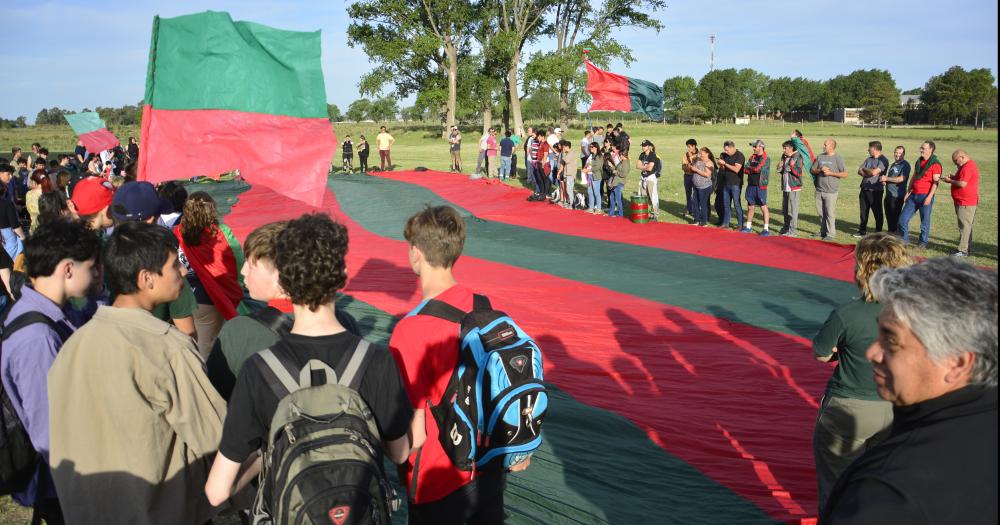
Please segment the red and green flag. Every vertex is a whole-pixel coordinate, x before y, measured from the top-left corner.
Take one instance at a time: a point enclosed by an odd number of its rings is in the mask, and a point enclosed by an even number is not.
[[[585,63],[587,74],[587,89],[593,100],[590,111],[619,111],[644,113],[653,121],[662,121],[664,117],[663,109],[664,99],[662,87],[648,81],[632,78],[602,70],[585,58]]]
[[[324,80],[321,65],[320,32],[286,31],[246,21],[234,22],[227,12],[207,12],[179,17],[154,19],[142,121],[139,178],[153,183],[201,175],[215,178],[236,168],[248,183],[265,185],[280,193],[314,206],[321,204],[328,172],[337,142],[328,116]]]
[[[71,127],[78,136],[83,145],[89,152],[96,153],[110,149],[120,144],[120,140],[108,130],[105,123],[95,111],[72,114],[64,114],[64,116]]]

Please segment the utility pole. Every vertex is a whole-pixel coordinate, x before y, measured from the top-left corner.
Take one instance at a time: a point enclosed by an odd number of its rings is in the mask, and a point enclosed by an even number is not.
[[[715,59],[714,53],[715,51],[715,45],[716,35],[712,33],[709,37],[710,45],[710,71],[714,71]]]

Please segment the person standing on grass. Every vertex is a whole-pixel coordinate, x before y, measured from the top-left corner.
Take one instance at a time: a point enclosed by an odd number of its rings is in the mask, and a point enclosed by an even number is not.
[[[820,221],[820,238],[825,241],[834,241],[836,236],[836,207],[839,190],[840,179],[847,177],[846,166],[841,156],[836,152],[837,144],[836,140],[829,138],[824,142],[824,153],[818,156],[810,172],[816,177],[816,206]]]
[[[899,231],[904,243],[909,243],[909,222],[915,214],[919,213],[921,224],[919,242],[919,248],[926,248],[929,241],[934,196],[937,190],[943,169],[941,164],[935,154],[936,146],[933,141],[926,141],[920,145],[920,156],[914,164],[914,174],[910,181],[908,190],[903,198],[904,202],[899,221]]]
[[[583,166],[586,162],[586,160],[590,154],[589,150],[589,146],[593,141],[593,130],[587,129],[580,143],[580,165]]]
[[[461,142],[462,138],[457,126],[453,125],[450,129],[448,138],[451,161],[450,172],[461,172]]]
[[[63,344],[76,329],[65,313],[70,299],[85,297],[94,280],[100,279],[99,258],[101,244],[97,234],[80,222],[55,221],[39,227],[25,245],[25,261],[29,283],[20,288],[20,297],[4,316],[3,351],[0,357],[0,372],[4,390],[34,449],[43,460],[25,491],[12,494],[14,500],[23,506],[34,506],[34,516],[51,524],[64,523],[48,464],[50,446],[48,372]]]
[[[784,225],[780,233],[782,236],[797,237],[797,226],[803,175],[805,170],[802,156],[793,139],[783,142],[783,153],[779,169],[781,174],[782,194],[782,212]]]
[[[754,152],[744,168],[747,178],[747,188],[745,196],[747,200],[747,212],[745,225],[741,232],[746,233],[752,233],[752,222],[756,206],[761,208],[763,216],[763,227],[760,236],[769,236],[769,210],[767,204],[767,192],[770,170],[770,161],[765,149],[765,144],[762,140],[758,139],[750,144]]]
[[[880,179],[885,185],[884,210],[885,214],[887,231],[894,234],[898,232],[898,225],[903,203],[903,198],[906,192],[907,184],[911,170],[910,163],[905,160],[905,147],[897,146],[894,151],[894,162]]]
[[[691,166],[698,160],[699,154],[697,141],[693,138],[686,140],[686,150],[682,157],[681,166],[686,207],[685,208],[685,216],[693,217],[695,207],[694,196],[695,190],[693,182],[694,172]]]
[[[178,243],[171,231],[153,224],[134,221],[119,224],[104,245],[102,262],[114,305],[99,307],[93,318],[68,338],[53,362],[49,375],[50,466],[63,513],[68,523],[206,523],[219,509],[212,509],[203,493],[212,455],[218,447],[226,406],[209,381],[193,339],[150,313],[155,305],[177,300],[184,282],[177,253]]]
[[[369,143],[368,145],[365,135],[359,135],[359,141],[357,145],[360,172],[367,173],[368,169]]]
[[[696,225],[704,227],[708,226],[709,216],[709,201],[710,195],[713,190],[712,181],[716,168],[715,159],[710,149],[703,146],[699,151],[699,157],[690,165],[693,175],[692,183],[694,190],[694,219]]]
[[[387,167],[390,171],[393,168],[391,158],[391,148],[395,141],[394,137],[388,133],[385,126],[380,126],[380,132],[376,137],[376,145],[379,152],[380,160],[380,167],[381,171],[386,171]]]
[[[488,134],[486,146],[487,178],[498,178],[499,174],[498,149],[497,129],[490,129]]]
[[[834,309],[812,340],[813,355],[819,361],[824,363],[836,361],[837,365],[827,384],[822,400],[813,435],[813,450],[817,476],[819,513],[823,512],[830,492],[839,475],[859,456],[885,439],[892,421],[892,405],[881,399],[877,392],[871,363],[866,359],[866,352],[878,337],[878,315],[882,308],[869,286],[869,279],[878,269],[903,267],[911,263],[904,246],[897,238],[885,233],[876,233],[860,239],[855,249],[855,281],[861,296]]]
[[[516,133],[512,133],[510,138],[513,143],[513,146],[511,154],[511,164],[508,176],[510,178],[517,179],[517,162],[518,160],[517,153],[523,140],[523,129]]]
[[[951,185],[951,193],[954,203],[958,222],[959,236],[958,250],[954,255],[958,257],[967,257],[970,253],[972,232],[979,198],[979,172],[977,164],[968,155],[964,150],[959,149],[953,153],[952,160],[958,169],[956,173],[942,177],[941,181]]]
[[[889,165],[888,160],[882,153],[882,143],[878,141],[870,141],[868,148],[869,155],[858,170],[858,174],[862,177],[859,200],[860,206],[860,224],[858,232],[854,234],[854,238],[863,238],[867,233],[867,227],[869,212],[873,212],[875,218],[876,232],[881,232],[883,224],[883,212],[882,203],[885,183],[881,178],[887,173]]]
[[[587,204],[589,213],[597,214],[601,212],[601,195],[600,191],[601,177],[600,172],[604,163],[604,158],[600,153],[600,149],[597,143],[592,142],[589,146],[589,154],[582,170],[587,182]]]
[[[478,142],[478,151],[475,175],[482,175],[483,165],[486,160],[486,154],[488,147],[488,140],[493,129],[488,129],[481,137]]]
[[[536,182],[536,193],[529,198],[529,200],[540,202],[545,201],[551,191],[551,181],[550,174],[545,171],[548,165],[548,158],[550,147],[546,139],[543,131],[539,129],[536,135],[536,140],[537,148],[535,153],[533,170]]]
[[[572,143],[568,140],[561,140],[560,145],[562,152],[560,159],[560,183],[561,203],[562,207],[569,209],[573,209],[573,197],[577,167],[577,160],[575,156],[572,152]]]
[[[613,144],[611,157],[609,161],[613,167],[612,176],[608,182],[608,186],[610,194],[609,199],[609,211],[608,216],[613,217],[624,217],[622,193],[630,168],[628,160],[628,153],[620,148],[619,144]]]
[[[724,144],[724,152],[717,161],[721,176],[720,185],[722,189],[722,206],[723,212],[718,225],[722,228],[729,228],[732,216],[736,217],[738,223],[744,217],[741,203],[743,179],[743,167],[746,161],[744,154],[737,149],[733,141],[727,140]]]
[[[342,167],[344,172],[349,172],[353,171],[353,154],[354,144],[349,134],[348,134],[342,144]]]
[[[528,127],[524,142],[523,150],[525,163],[526,180],[535,192],[537,192],[537,187],[535,179],[534,160],[537,153],[538,143],[535,136],[535,129],[532,127]]]
[[[641,144],[642,151],[637,162],[637,168],[641,171],[640,188],[640,193],[646,195],[650,201],[651,211],[650,219],[653,221],[658,221],[659,202],[658,185],[658,180],[661,175],[662,167],[662,163],[656,153],[654,144],[648,140],[644,140]]]
[[[603,144],[605,138],[604,128],[599,126],[594,126],[592,129],[592,135],[591,142],[598,144],[599,149]]]
[[[515,148],[515,144],[511,138],[512,132],[506,129],[504,138],[499,141],[499,155],[500,159],[499,168],[499,175],[502,180],[507,180],[510,176],[512,164],[512,156]]]

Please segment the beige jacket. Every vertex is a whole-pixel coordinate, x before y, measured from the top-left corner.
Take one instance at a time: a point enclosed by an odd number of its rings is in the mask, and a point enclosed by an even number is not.
[[[51,445],[50,463],[66,523],[195,524],[205,523],[213,513],[202,489],[220,440],[226,405],[209,382],[195,345],[189,337],[143,310],[100,306],[93,319],[66,340],[49,373]]]

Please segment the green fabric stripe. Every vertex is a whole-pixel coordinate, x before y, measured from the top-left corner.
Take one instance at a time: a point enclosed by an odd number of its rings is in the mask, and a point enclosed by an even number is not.
[[[71,127],[78,136],[95,131],[106,128],[106,125],[97,112],[83,112],[74,114],[65,114],[64,116]]]
[[[320,32],[302,32],[281,30],[250,22],[234,22],[227,12],[208,12],[171,18],[156,18],[154,22],[145,98],[145,103],[156,109],[181,110],[220,109],[306,118],[327,118],[325,87],[320,60]]]
[[[664,96],[662,87],[650,82],[644,80],[628,78],[629,90],[629,94],[631,101],[631,111],[643,113],[647,115],[651,120],[660,121],[664,119],[663,107],[664,103]]]
[[[702,257],[689,254],[552,233],[479,219],[460,209],[466,218],[467,232],[464,254],[470,256],[546,273],[702,313],[775,331],[811,338],[834,306],[844,303],[858,292],[848,283],[796,272]],[[329,182],[343,210],[365,228],[379,235],[401,240],[404,222],[427,203],[434,205],[450,204],[434,193],[419,186],[382,178],[363,176],[336,176]]]

